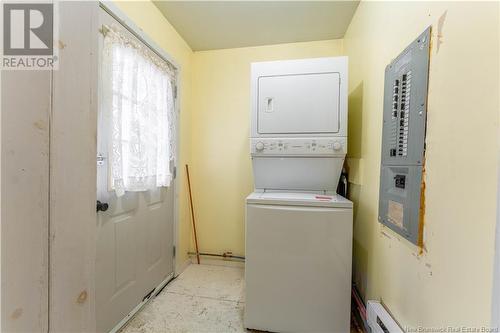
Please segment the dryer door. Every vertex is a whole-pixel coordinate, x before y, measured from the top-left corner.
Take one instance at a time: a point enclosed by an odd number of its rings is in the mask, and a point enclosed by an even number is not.
[[[340,83],[340,75],[336,72],[329,72],[325,73],[319,73],[288,75],[262,76],[258,78],[258,134],[330,133],[334,134],[339,132],[340,124],[340,107],[339,103]]]

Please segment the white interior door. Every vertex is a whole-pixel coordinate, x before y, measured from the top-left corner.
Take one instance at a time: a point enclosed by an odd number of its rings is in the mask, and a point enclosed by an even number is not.
[[[97,177],[97,200],[108,205],[108,210],[97,212],[96,287],[96,314],[97,328],[99,332],[108,332],[149,297],[155,289],[173,275],[173,235],[175,178],[168,188],[162,187],[152,191],[142,192],[127,192],[120,198],[108,187],[109,158],[108,153],[108,134],[111,129],[111,111],[99,107],[98,116],[98,133],[97,146],[98,156]],[[100,9],[100,23],[119,28],[122,33],[128,33],[131,38],[135,38],[129,31],[105,11]],[[100,50],[102,50],[103,36],[99,36]]]

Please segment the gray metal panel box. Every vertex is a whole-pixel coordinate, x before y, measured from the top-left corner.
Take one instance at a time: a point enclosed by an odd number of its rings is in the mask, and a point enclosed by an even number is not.
[[[419,239],[422,173],[424,160],[429,59],[431,28],[429,27],[394,60],[387,66],[385,71],[383,125],[381,171],[379,206],[379,221],[417,245]]]

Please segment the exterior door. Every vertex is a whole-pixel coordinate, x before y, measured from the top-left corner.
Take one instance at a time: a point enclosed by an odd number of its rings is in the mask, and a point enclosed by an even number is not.
[[[173,276],[173,243],[174,197],[175,179],[169,187],[145,192],[127,192],[120,198],[108,187],[109,158],[108,142],[111,120],[110,112],[100,107],[98,113],[98,127],[97,150],[98,154],[97,171],[97,200],[108,205],[108,210],[97,212],[96,287],[96,319],[98,332],[108,332],[148,299],[162,283]],[[130,32],[103,9],[100,9],[100,23],[117,28],[135,38]],[[102,50],[104,36],[99,35],[99,48]]]

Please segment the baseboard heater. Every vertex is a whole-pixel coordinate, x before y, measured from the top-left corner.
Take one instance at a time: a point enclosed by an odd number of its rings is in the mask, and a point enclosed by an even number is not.
[[[392,317],[390,314],[380,302],[374,301],[368,301],[367,306],[367,321],[372,333],[403,333],[403,331],[396,321]]]

